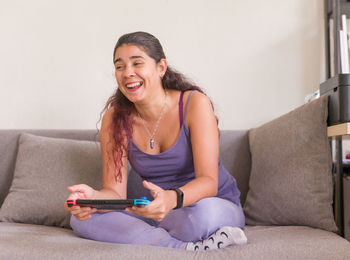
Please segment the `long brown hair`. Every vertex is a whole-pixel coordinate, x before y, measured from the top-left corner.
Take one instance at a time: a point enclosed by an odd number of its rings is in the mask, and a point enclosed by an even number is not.
[[[103,113],[112,107],[114,108],[114,113],[112,119],[112,127],[111,136],[114,140],[113,148],[109,151],[109,156],[112,156],[115,168],[116,169],[115,176],[117,182],[121,182],[122,178],[121,171],[123,164],[122,159],[124,150],[128,152],[127,144],[124,142],[126,137],[128,141],[132,136],[132,130],[133,132],[131,114],[134,107],[134,104],[128,100],[118,88],[117,88],[114,94],[109,98],[100,114],[100,121]],[[113,54],[113,63],[116,51],[121,46],[127,44],[134,45],[140,48],[158,63],[161,59],[166,58],[162,47],[158,39],[154,36],[145,32],[136,32],[132,33],[126,34],[120,37],[115,46]],[[192,90],[196,90],[204,94],[205,94],[202,89],[191,82],[182,74],[176,71],[172,68],[168,66],[165,74],[162,79],[162,85],[164,89],[171,89],[183,91]]]

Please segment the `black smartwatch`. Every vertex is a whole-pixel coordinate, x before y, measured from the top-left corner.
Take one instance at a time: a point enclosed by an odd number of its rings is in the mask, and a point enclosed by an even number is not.
[[[172,188],[168,190],[174,190],[177,194],[177,205],[174,209],[182,208],[183,204],[183,199],[184,195],[182,191],[178,188]]]

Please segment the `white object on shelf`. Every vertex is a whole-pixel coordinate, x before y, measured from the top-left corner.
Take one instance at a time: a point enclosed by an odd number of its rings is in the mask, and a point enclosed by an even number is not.
[[[316,99],[320,97],[320,90],[318,90],[310,94],[306,95],[305,99],[304,100],[305,103],[311,102],[311,101]]]
[[[342,30],[340,30],[340,42],[341,66],[341,73],[350,73],[349,58],[349,49],[347,35],[347,25],[346,15],[343,15],[341,16],[342,20]]]
[[[340,45],[340,55],[341,69],[341,73],[349,73],[349,61],[347,48],[347,42],[345,39],[344,33],[343,30],[341,30],[339,31]]]

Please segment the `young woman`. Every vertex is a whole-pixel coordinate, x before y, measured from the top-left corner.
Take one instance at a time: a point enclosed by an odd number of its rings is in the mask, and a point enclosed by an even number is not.
[[[231,244],[244,244],[247,240],[242,230],[245,224],[245,219],[239,198],[240,194],[234,179],[223,166],[219,157],[219,130],[211,101],[200,88],[187,81],[184,76],[169,67],[160,42],[153,35],[143,32],[136,32],[120,36],[114,50],[113,59],[118,87],[115,94],[109,99],[104,109],[100,135],[103,166],[102,190],[96,190],[84,184],[75,185],[67,188],[71,193],[68,199],[85,198],[95,199],[104,198],[125,199],[127,195],[128,161],[136,172],[143,178],[143,185],[154,199],[149,205],[143,208],[132,207],[121,211],[97,211],[93,208],[81,207],[65,208],[71,212],[71,226],[78,235],[90,239],[109,242],[160,246],[191,250],[204,250],[222,248]]]

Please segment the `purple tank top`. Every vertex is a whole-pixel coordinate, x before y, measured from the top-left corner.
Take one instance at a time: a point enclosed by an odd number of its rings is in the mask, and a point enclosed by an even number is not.
[[[171,148],[159,154],[148,154],[139,149],[132,139],[130,139],[128,144],[129,154],[128,158],[131,166],[142,178],[159,186],[164,189],[179,187],[181,187],[195,178],[192,148],[190,137],[190,131],[185,122],[186,114],[189,101],[192,95],[196,91],[192,91],[187,100],[185,108],[185,112],[183,115],[183,104],[182,106],[183,91],[180,95],[179,106],[180,128],[180,133],[176,142]],[[240,194],[235,180],[224,167],[220,158],[219,161],[219,180],[217,197],[229,200],[238,205],[240,202],[239,198]]]

